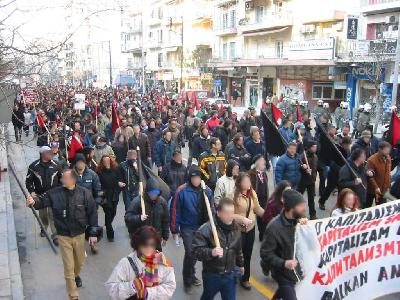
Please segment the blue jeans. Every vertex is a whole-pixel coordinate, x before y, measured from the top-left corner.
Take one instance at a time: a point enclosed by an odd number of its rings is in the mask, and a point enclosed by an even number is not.
[[[213,300],[216,295],[220,292],[222,300],[232,300],[236,299],[236,278],[234,272],[227,273],[223,274],[209,273],[203,272],[202,276],[203,280],[203,293],[200,300]]]
[[[195,272],[195,268],[196,260],[192,253],[192,244],[194,235],[196,230],[189,228],[181,228],[180,231],[185,251],[183,263],[183,270],[182,272],[184,285],[188,287],[192,285],[193,283]]]
[[[129,207],[131,202],[132,202],[134,198],[138,196],[138,192],[137,191],[133,191],[125,190],[123,192],[123,198],[125,209],[125,211],[127,211]]]

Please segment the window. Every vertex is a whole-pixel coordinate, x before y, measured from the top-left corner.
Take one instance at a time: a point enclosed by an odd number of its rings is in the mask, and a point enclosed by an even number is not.
[[[158,30],[157,34],[158,32],[158,42],[161,43],[162,43],[163,39],[163,30]]]
[[[163,62],[163,58],[162,53],[158,53],[158,67],[162,67]]]
[[[223,23],[222,25],[223,29],[228,28],[228,13],[224,13],[223,16]]]
[[[231,11],[230,12],[230,27],[235,27],[236,25],[236,12],[237,11],[233,10]]]
[[[278,58],[282,58],[283,56],[283,41],[279,40],[280,41],[275,41],[276,57]]]
[[[337,99],[342,100],[344,101],[346,97],[345,98],[346,92],[346,90],[344,89],[335,89],[334,92],[334,98]]]
[[[314,99],[321,99],[328,100],[333,99],[333,85],[329,83],[315,83],[317,84],[313,84],[312,91],[313,100]]]
[[[153,36],[153,32],[150,31],[148,35],[150,40],[152,40]]]
[[[224,60],[227,60],[227,45],[225,42],[223,45],[223,55],[222,55]]]
[[[236,58],[235,47],[236,49],[236,43],[234,42],[230,42],[230,59]]]
[[[255,11],[255,22],[257,23],[261,23],[263,19],[264,13],[264,7],[262,6],[256,6]]]

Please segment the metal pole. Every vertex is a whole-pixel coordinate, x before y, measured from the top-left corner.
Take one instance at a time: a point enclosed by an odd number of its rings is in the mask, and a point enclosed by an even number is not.
[[[109,39],[108,43],[109,53],[109,73],[110,87],[112,87],[112,59],[111,46],[111,42]]]
[[[182,22],[181,31],[181,49],[180,66],[180,89],[182,92],[183,80],[183,64],[184,48],[183,50],[184,40],[183,29],[184,24],[183,19],[183,15],[181,18]]]
[[[400,28],[398,28],[397,43],[396,49],[396,53],[394,69],[393,81],[392,96],[392,105],[396,107],[397,101],[398,81],[400,58]],[[400,20],[399,21],[398,25],[399,23],[400,25]],[[400,18],[400,14],[399,17]]]

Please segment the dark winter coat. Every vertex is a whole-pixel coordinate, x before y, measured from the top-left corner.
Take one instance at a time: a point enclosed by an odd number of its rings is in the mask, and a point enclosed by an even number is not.
[[[354,170],[357,175],[357,177],[361,179],[364,186],[363,188],[361,184],[357,185],[355,183],[356,176],[352,173],[347,165],[345,165],[340,169],[339,174],[338,188],[341,190],[345,188],[349,188],[355,192],[359,198],[362,206],[365,206],[367,190],[364,188],[367,188],[367,180],[366,169],[364,165],[358,167],[357,168],[353,161],[349,161],[350,166]]]
[[[106,169],[106,168],[99,172],[98,174],[102,189],[104,193],[104,197],[106,201],[107,204],[112,204],[112,202],[118,202],[120,189],[118,185],[119,171],[119,169]]]
[[[89,190],[92,194],[97,203],[101,203],[103,199],[100,199],[102,193],[102,189],[99,177],[98,176],[95,172],[87,167],[86,167],[82,175],[78,175],[77,185],[81,186]]]
[[[301,177],[301,173],[300,169],[301,163],[300,158],[297,154],[292,157],[286,154],[285,154],[279,158],[276,165],[275,174],[275,178],[276,184],[278,184],[285,179],[291,183],[293,187],[297,187],[300,181]]]
[[[163,167],[162,172],[160,177],[163,179],[165,183],[169,186],[171,191],[171,195],[174,196],[176,191],[179,186],[185,183],[186,176],[187,170],[185,165],[176,163],[173,159],[168,164]]]
[[[244,172],[248,170],[250,167],[252,158],[249,153],[244,146],[240,146],[234,143],[233,143],[231,147],[227,147],[226,152],[226,160],[232,159],[237,161],[239,163],[240,167],[240,171]]]
[[[266,229],[260,250],[260,254],[263,265],[268,266],[271,271],[273,277],[278,283],[282,281],[288,281],[294,284],[298,281],[295,272],[296,271],[301,280],[302,275],[299,263],[295,270],[289,270],[284,267],[284,262],[287,260],[292,260],[294,252],[295,232],[295,224],[289,221],[282,213],[275,217],[268,225]]]
[[[52,209],[55,227],[58,235],[73,237],[84,233],[87,227],[98,227],[98,218],[96,204],[90,191],[77,185],[74,190],[71,191],[63,187],[57,187],[52,189],[36,199],[34,205],[35,209],[40,209],[48,207]]]
[[[147,136],[143,133],[139,133],[139,135],[137,138],[135,135],[129,138],[128,143],[128,148],[131,149],[136,150],[138,146],[140,149],[141,159],[143,163],[146,163],[148,159],[152,157],[151,150],[152,150]]]
[[[119,164],[126,160],[126,159],[128,148],[127,144],[116,141],[112,144],[112,148],[116,157],[116,160]]]
[[[44,193],[50,189],[56,187],[61,182],[59,182],[61,175],[61,167],[56,162],[52,160],[46,163],[40,160],[40,159],[35,161],[29,165],[25,183],[27,189],[29,193],[35,192],[36,194],[40,195]]]
[[[192,146],[192,152],[193,158],[197,159],[198,160],[200,156],[200,154],[210,149],[209,141],[209,137],[205,138],[203,136],[199,135],[195,137],[194,138]]]
[[[130,162],[128,161],[123,161],[119,166],[119,176],[118,181],[126,184],[126,189],[131,192],[138,192],[139,186],[139,176],[138,169],[132,166]]]
[[[202,225],[195,234],[193,242],[193,247],[192,252],[196,259],[203,262],[203,271],[205,272],[221,274],[234,271],[235,267],[243,267],[244,265],[241,242],[241,232],[238,226],[234,222],[230,225],[225,225],[216,216],[215,223],[221,247],[223,250],[223,257],[213,257],[211,253],[212,249],[215,248],[215,244],[210,223],[210,221]]]
[[[176,146],[175,142],[172,141],[168,142],[164,139],[160,139],[155,145],[153,150],[153,154],[152,158],[157,167],[163,167],[171,160],[174,150],[175,152]]]
[[[161,197],[157,200],[152,200],[148,198],[146,193],[144,202],[145,204],[145,212],[148,217],[145,221],[141,221],[142,212],[140,198],[138,197],[134,198],[125,214],[125,223],[128,229],[129,233],[133,233],[139,228],[146,225],[153,226],[161,235],[164,240],[168,240],[169,236],[169,218],[168,207],[167,203],[165,199]]]

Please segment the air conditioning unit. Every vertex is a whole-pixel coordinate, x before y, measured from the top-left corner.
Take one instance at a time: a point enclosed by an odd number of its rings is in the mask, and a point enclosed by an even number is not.
[[[398,22],[398,16],[394,15],[390,15],[392,16],[387,16],[385,20],[385,23],[389,24],[393,24]]]
[[[254,1],[246,1],[245,4],[245,9],[247,10],[254,9]]]
[[[310,33],[315,33],[316,31],[316,25],[314,24],[306,24],[301,27],[301,33],[305,34]]]

